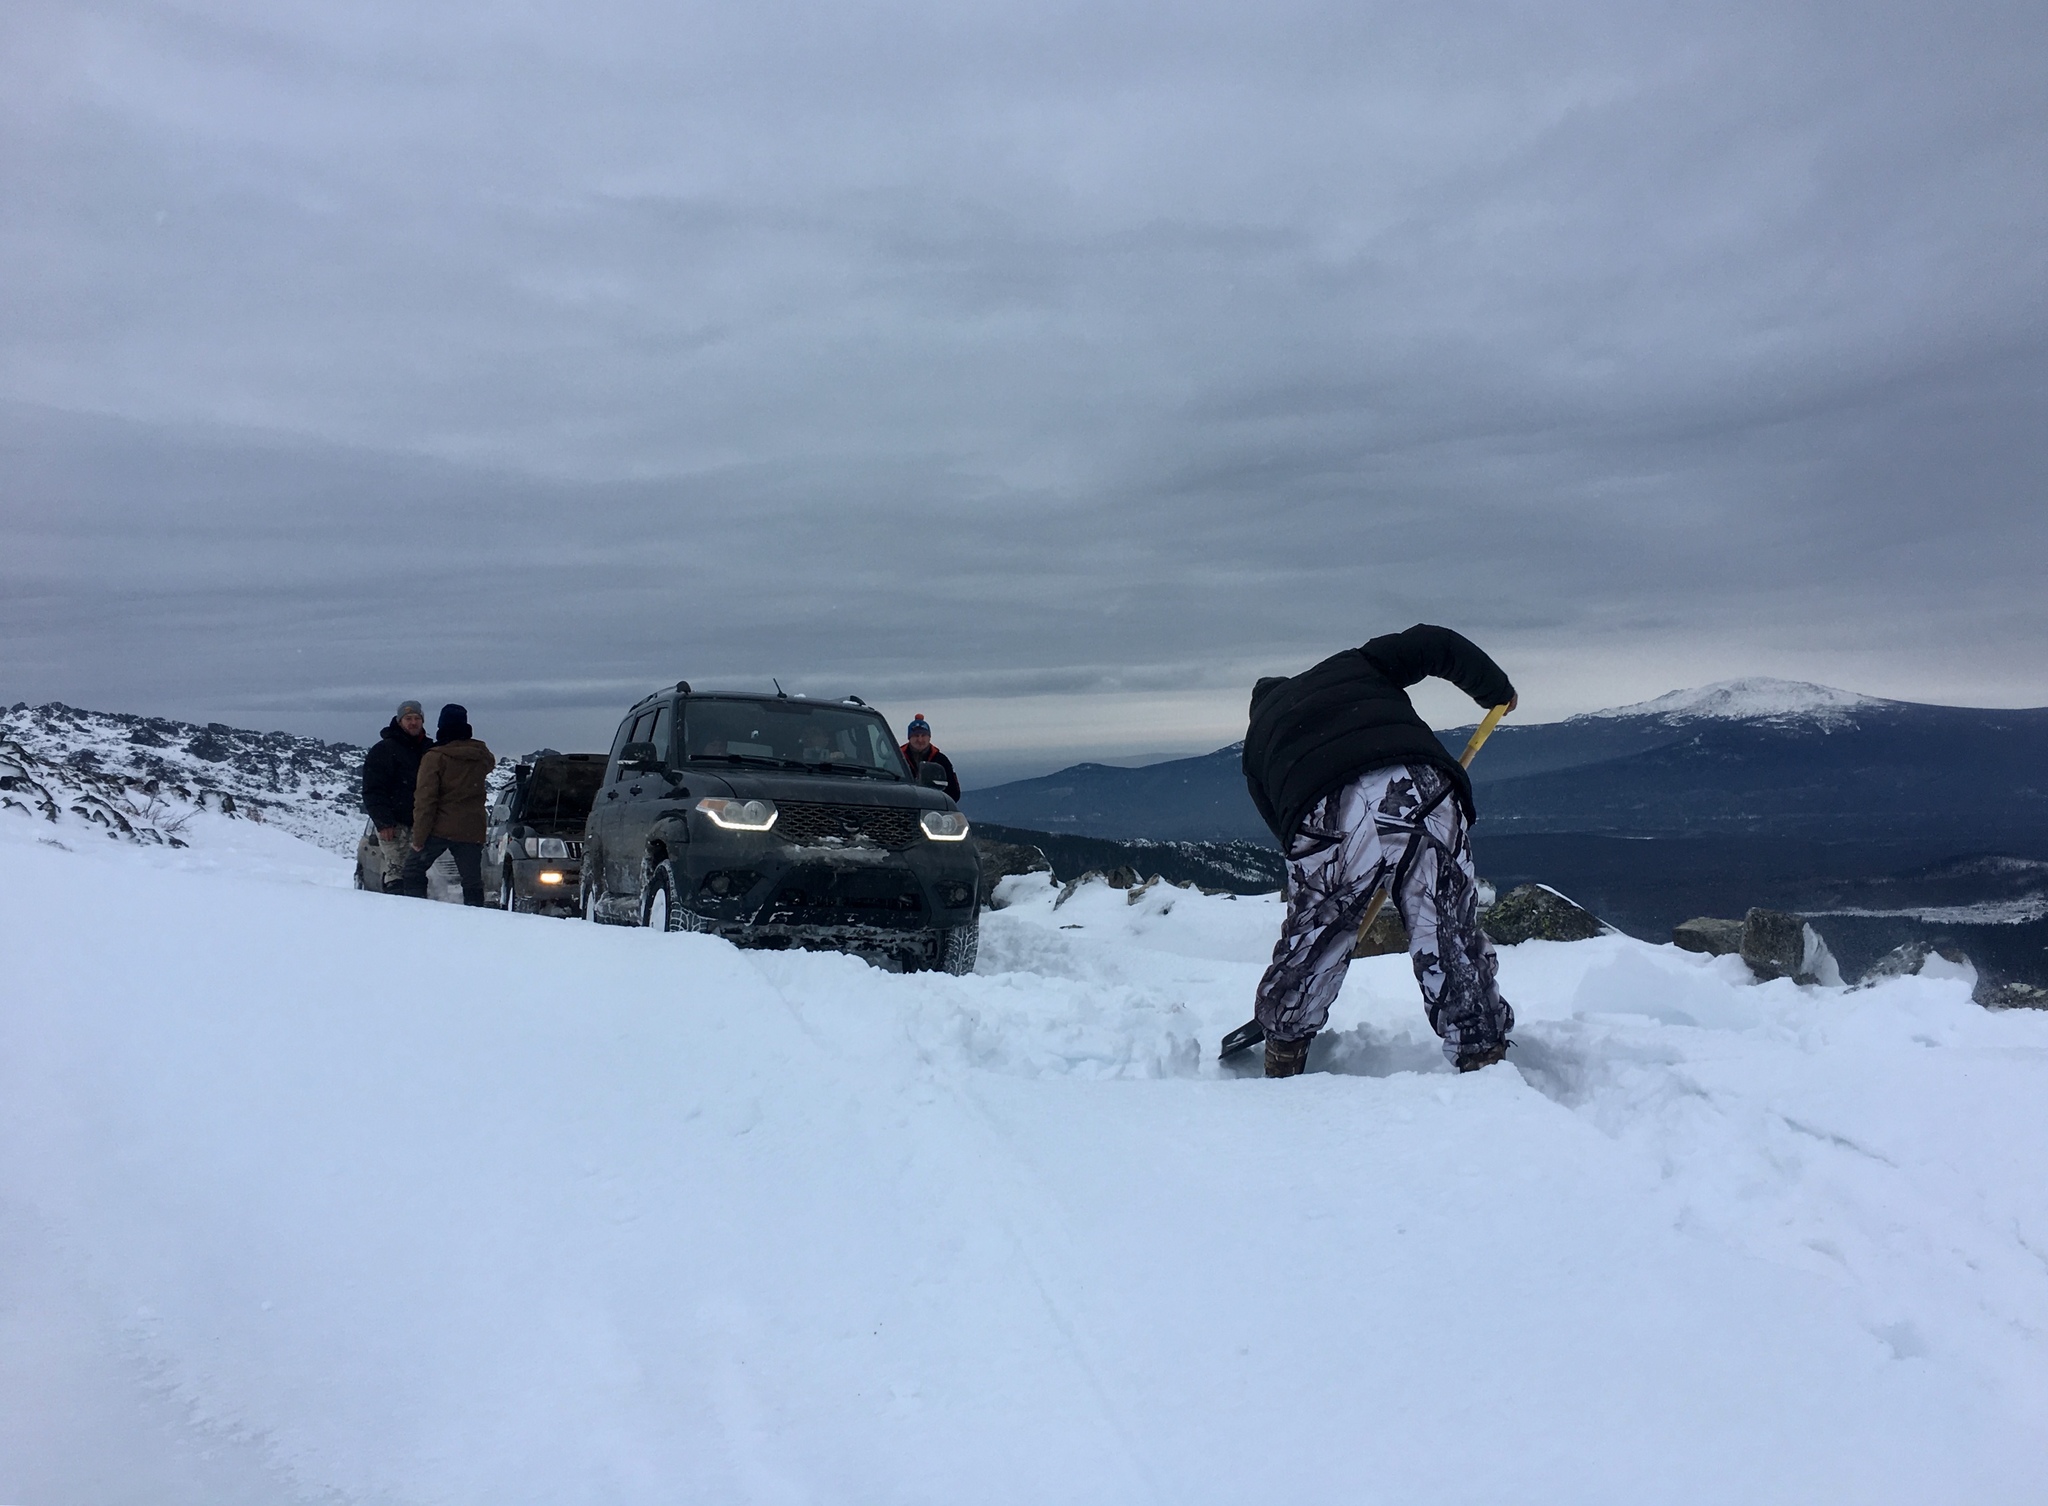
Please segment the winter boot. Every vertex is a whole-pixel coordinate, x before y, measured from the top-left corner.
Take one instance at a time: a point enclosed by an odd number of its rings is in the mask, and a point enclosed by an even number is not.
[[[1268,1078],[1283,1078],[1301,1074],[1305,1068],[1307,1057],[1314,1035],[1293,1041],[1283,1041],[1268,1037],[1264,1049],[1264,1076]]]
[[[1493,1045],[1475,1049],[1460,1054],[1456,1062],[1456,1068],[1460,1073],[1474,1071],[1503,1061],[1511,1042],[1504,1039]]]

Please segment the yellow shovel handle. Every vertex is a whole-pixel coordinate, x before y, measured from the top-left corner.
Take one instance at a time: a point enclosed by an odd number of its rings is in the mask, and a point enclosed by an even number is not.
[[[1506,703],[1494,707],[1487,713],[1468,742],[1460,758],[1461,767],[1469,767],[1477,753],[1493,732],[1508,710]]]

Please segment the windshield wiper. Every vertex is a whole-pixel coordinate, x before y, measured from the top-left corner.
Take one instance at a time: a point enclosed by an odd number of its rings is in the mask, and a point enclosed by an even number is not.
[[[815,765],[808,765],[804,767],[837,773],[842,773],[873,778],[882,778],[899,782],[901,777],[886,770],[852,763],[823,763]]]
[[[689,762],[720,762],[744,764],[776,768],[791,768],[800,769],[809,767],[796,761],[761,755],[727,753],[719,755],[703,754],[689,754]]]

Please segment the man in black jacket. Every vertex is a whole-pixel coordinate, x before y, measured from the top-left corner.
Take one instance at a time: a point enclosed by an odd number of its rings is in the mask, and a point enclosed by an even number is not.
[[[1453,1065],[1468,1071],[1503,1059],[1514,1013],[1497,992],[1495,954],[1480,926],[1468,831],[1475,814],[1469,777],[1412,707],[1405,689],[1430,675],[1453,682],[1484,708],[1517,703],[1514,688],[1500,668],[1470,641],[1443,627],[1419,625],[1332,656],[1297,677],[1260,679],[1254,690],[1242,765],[1252,797],[1288,856],[1288,917],[1257,995],[1257,1018],[1266,1031],[1266,1076],[1298,1074],[1341,986],[1360,922],[1375,890],[1388,886],[1406,928],[1428,1017]]]
[[[930,723],[921,713],[916,713],[908,725],[906,733],[907,740],[900,750],[915,776],[920,773],[925,762],[936,764],[944,773],[943,789],[956,803],[960,799],[961,789],[953,764],[947,756],[932,744]]]
[[[403,701],[394,717],[365,756],[362,779],[362,805],[377,828],[385,893],[398,893],[406,855],[410,845],[417,774],[421,760],[433,741],[424,734],[423,709],[418,701]]]

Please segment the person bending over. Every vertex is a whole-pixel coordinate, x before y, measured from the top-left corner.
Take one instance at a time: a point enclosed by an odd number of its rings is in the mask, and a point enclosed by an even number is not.
[[[1266,1033],[1265,1076],[1298,1075],[1341,987],[1362,918],[1376,889],[1388,887],[1404,925],[1427,1016],[1453,1066],[1465,1072],[1502,1060],[1515,1016],[1497,990],[1495,953],[1479,924],[1469,827],[1476,815],[1469,776],[1412,707],[1406,688],[1431,675],[1454,683],[1482,707],[1515,706],[1517,694],[1500,666],[1463,636],[1441,626],[1419,625],[1340,652],[1292,678],[1261,678],[1253,690],[1242,766],[1253,800],[1280,843],[1289,869],[1284,928],[1257,991],[1256,1016]]]

